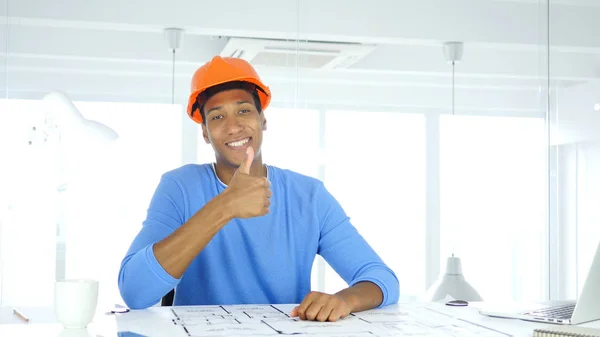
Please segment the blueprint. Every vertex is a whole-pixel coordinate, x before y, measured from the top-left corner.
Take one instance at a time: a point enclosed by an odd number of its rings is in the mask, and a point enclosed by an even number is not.
[[[352,337],[407,336],[472,337],[506,337],[507,335],[436,311],[423,304],[413,304],[390,308],[385,308],[355,313],[337,322],[304,321],[288,316],[294,305],[240,305],[172,307],[173,323],[181,327],[189,337],[210,336],[218,337],[225,336],[274,336],[278,335]]]

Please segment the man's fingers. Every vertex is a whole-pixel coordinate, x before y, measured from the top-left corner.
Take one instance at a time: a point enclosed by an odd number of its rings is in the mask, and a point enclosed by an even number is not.
[[[250,168],[252,164],[254,157],[254,152],[253,147],[249,146],[246,151],[246,156],[244,160],[238,169],[241,173],[248,174],[250,174]]]
[[[307,300],[305,299],[298,307],[297,311],[298,313],[298,317],[302,320],[306,320],[306,311],[310,305],[311,302],[304,302]]]
[[[313,293],[313,299],[311,304],[307,310],[305,315],[307,320],[316,320],[321,311],[329,305],[329,299],[328,301],[329,296],[321,293]],[[328,310],[330,311],[326,313],[325,320],[331,310],[331,309]]]
[[[306,320],[312,321],[316,319],[323,306],[321,303],[313,301],[309,307],[307,309],[305,313]]]
[[[338,321],[340,319],[345,317],[343,311],[343,310],[338,307],[337,307],[333,309],[329,315],[329,321],[334,322]]]
[[[331,304],[331,302],[330,302],[323,306],[322,306],[319,312],[316,317],[316,320],[323,322],[327,321],[331,314],[334,308]]]
[[[310,321],[317,320],[322,322],[329,321],[335,322],[349,315],[348,309],[345,303],[339,299],[329,295],[313,291],[308,294],[300,304],[292,310],[292,317],[298,317],[302,320],[306,320]]]
[[[306,320],[306,311],[309,307],[313,301],[314,297],[315,294],[312,292],[305,296],[305,297],[298,307],[297,306],[298,318],[299,316],[301,320]]]

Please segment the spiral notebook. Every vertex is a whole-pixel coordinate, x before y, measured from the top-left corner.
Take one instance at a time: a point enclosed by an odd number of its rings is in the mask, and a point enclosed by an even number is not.
[[[572,326],[555,326],[557,327],[552,327],[535,329],[533,336],[536,337],[560,337],[564,336],[573,337],[600,337],[600,329]]]

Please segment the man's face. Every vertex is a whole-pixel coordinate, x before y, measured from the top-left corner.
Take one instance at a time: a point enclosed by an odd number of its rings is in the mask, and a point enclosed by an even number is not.
[[[247,146],[252,146],[256,157],[260,156],[263,130],[266,130],[266,121],[263,113],[259,113],[255,105],[253,97],[249,92],[239,89],[235,89],[221,92],[208,99],[204,106],[205,122],[202,126],[204,139],[207,143],[211,144],[215,152],[217,162],[237,168],[245,158]]]

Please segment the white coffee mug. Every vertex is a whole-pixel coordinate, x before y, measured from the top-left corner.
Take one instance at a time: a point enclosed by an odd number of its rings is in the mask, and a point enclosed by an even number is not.
[[[94,317],[96,311],[98,299],[98,290],[99,286],[98,281],[92,280],[74,279],[57,281],[55,284],[54,308],[57,320],[66,328],[82,329],[87,327]]]

